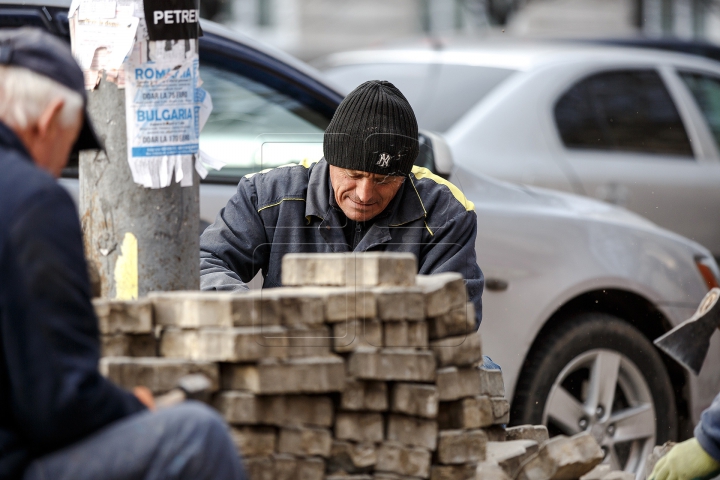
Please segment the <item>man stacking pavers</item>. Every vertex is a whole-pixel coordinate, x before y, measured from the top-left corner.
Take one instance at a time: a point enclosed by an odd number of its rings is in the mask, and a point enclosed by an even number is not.
[[[476,262],[475,246],[477,222],[474,206],[455,186],[424,168],[412,166],[419,154],[418,127],[413,110],[401,92],[388,81],[369,81],[356,88],[339,106],[324,134],[324,158],[315,163],[282,167],[247,176],[240,181],[236,193],[201,237],[201,290],[243,290],[261,269],[265,288],[281,286],[281,259],[288,253],[311,252],[319,253],[380,251],[413,253],[418,260],[419,274],[458,272],[465,279],[469,298],[475,307],[477,327],[482,317],[483,275]]]
[[[232,434],[244,455],[249,477],[253,480],[275,479],[332,480],[467,480],[471,478],[509,479],[522,474],[526,479],[541,480],[584,474],[603,458],[601,450],[587,433],[574,438],[558,437],[538,448],[548,435],[543,427],[502,428],[509,418],[500,371],[482,368],[480,336],[475,332],[474,306],[468,300],[463,277],[455,272],[416,277],[417,264],[414,255],[405,253],[290,254],[284,258],[282,282],[286,287],[233,294],[222,292],[170,292],[151,295],[155,328],[159,333],[159,352],[164,358],[103,358],[102,370],[120,384],[147,384],[158,393],[173,387],[179,375],[199,370],[210,377],[216,390],[212,403],[232,427]],[[97,308],[119,312],[131,306],[105,302]],[[128,323],[136,322],[128,312]]]

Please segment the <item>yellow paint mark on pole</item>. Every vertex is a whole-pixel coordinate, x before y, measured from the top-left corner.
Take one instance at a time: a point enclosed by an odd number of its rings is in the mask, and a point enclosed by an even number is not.
[[[138,247],[137,238],[131,233],[127,232],[124,237],[120,254],[117,259],[114,272],[116,292],[115,298],[121,300],[130,300],[138,298]]]

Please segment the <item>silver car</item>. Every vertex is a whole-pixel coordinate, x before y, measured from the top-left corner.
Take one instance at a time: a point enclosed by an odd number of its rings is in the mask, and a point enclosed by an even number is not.
[[[423,128],[444,132],[458,164],[512,182],[535,185],[591,196],[626,207],[662,226],[702,243],[720,258],[720,222],[712,220],[720,206],[720,63],[691,55],[654,50],[583,44],[553,43],[489,42],[479,45],[463,47],[396,49],[348,52],[332,55],[321,62],[327,76],[346,90],[370,78],[388,79],[406,92]]]

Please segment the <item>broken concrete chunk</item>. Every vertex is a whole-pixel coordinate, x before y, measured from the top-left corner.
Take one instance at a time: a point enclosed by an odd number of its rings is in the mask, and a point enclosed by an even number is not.
[[[446,314],[451,310],[465,305],[468,301],[466,288],[464,278],[458,273],[450,272],[428,275],[418,275],[416,278],[416,284],[423,289],[425,302],[425,311],[426,317],[437,317]]]
[[[101,335],[101,357],[153,357],[157,356],[158,348],[158,342],[153,334],[131,334],[118,333],[114,334],[105,334]]]
[[[366,252],[361,254],[353,253],[293,254],[286,254],[282,260],[282,285],[287,286],[303,286],[312,285],[335,286],[410,286],[414,285],[417,268],[417,261],[414,255],[410,253],[380,252]]]
[[[391,472],[396,474],[422,478],[428,478],[430,474],[431,454],[428,450],[421,448],[413,447],[390,441],[382,443],[378,450],[378,459],[376,467],[376,471],[383,472]]]
[[[288,333],[285,328],[277,326],[261,328],[251,327],[223,328],[211,327],[198,330],[183,330],[175,328],[166,328],[163,332],[160,343],[160,355],[167,357],[188,358],[194,360],[246,362],[259,360],[265,358],[283,358],[287,356],[289,343]]]
[[[611,466],[608,464],[599,464],[589,472],[582,476],[579,480],[602,480],[607,474],[611,472]]]
[[[538,451],[538,443],[530,440],[515,440],[517,441],[495,442],[489,441],[486,446],[486,461],[495,463],[501,467],[509,477],[514,478],[523,463]]]
[[[392,412],[433,419],[438,415],[439,398],[437,389],[434,385],[405,383],[397,383],[393,385],[392,398]]]
[[[358,444],[345,441],[334,440],[332,444],[331,453],[327,463],[329,472],[333,473],[338,472],[344,472],[352,474],[357,473],[363,473],[372,471],[374,466],[377,462],[377,449],[373,443],[362,443]]]
[[[342,440],[349,440],[364,443],[377,443],[382,441],[384,436],[383,431],[383,418],[381,414],[373,413],[338,412],[336,416],[335,427],[335,438]]]
[[[481,366],[477,368],[480,381],[480,389],[479,394],[494,397],[504,397],[505,395],[504,384],[501,370],[497,369],[488,369]]]
[[[341,395],[341,408],[345,410],[355,411],[359,410],[374,411],[386,411],[388,408],[388,398],[387,383],[376,381],[362,381],[349,379],[346,383]]]
[[[509,422],[509,402],[503,397],[494,397],[490,398],[492,406],[494,419],[494,424],[505,424]]]
[[[457,307],[442,315],[428,319],[429,339],[436,340],[449,337],[466,335],[477,331],[476,324],[476,313],[473,303],[467,303],[463,306]]]
[[[506,436],[507,440],[531,440],[535,441],[540,445],[549,439],[547,427],[543,425],[522,425],[520,426],[510,427],[506,429]]]
[[[302,456],[313,456],[330,457],[332,442],[332,436],[330,430],[326,429],[305,427],[280,428],[278,444],[278,452]]]
[[[349,374],[359,379],[378,380],[385,380],[431,382],[435,379],[435,360],[432,352],[424,351],[385,349],[375,351],[362,349],[354,352],[350,355],[348,363]]]
[[[304,357],[282,360],[264,359],[253,365],[223,365],[223,388],[234,390],[248,390],[254,393],[266,395],[275,394],[339,392],[343,390],[345,379],[345,365],[341,357],[332,355],[320,357]]]
[[[423,419],[401,415],[388,415],[388,421],[387,434],[388,440],[395,441],[405,445],[416,446],[425,448],[429,450],[435,450],[437,445],[438,425],[436,421]]]
[[[473,430],[448,430],[440,431],[438,440],[437,457],[438,462],[442,464],[463,464],[484,461],[486,452],[487,437],[483,431],[479,429]]]
[[[572,437],[568,437],[561,435],[556,436],[544,443],[538,452],[525,462],[517,476],[518,480],[538,480],[550,478],[557,480],[570,480],[578,478],[592,470],[595,466],[601,462],[604,456],[600,447],[589,432],[583,432]]]
[[[472,365],[482,359],[482,351],[480,334],[475,332],[467,335],[446,338],[430,342],[430,346],[436,356],[439,367],[451,366],[455,366],[459,367]]]
[[[496,463],[491,461],[487,461],[479,464],[477,466],[474,477],[468,477],[478,480],[511,480],[505,470]]]
[[[150,334],[153,329],[153,309],[152,302],[147,299],[133,300],[115,300],[96,298],[92,300],[95,311],[98,318],[98,325],[101,334],[129,333],[140,334],[145,333]]]
[[[381,322],[375,319],[354,319],[333,324],[333,347],[336,352],[344,353],[364,348],[383,347],[383,334]]]
[[[193,361],[178,359],[142,357],[135,358],[129,357],[108,357],[100,359],[100,372],[121,387],[130,390],[136,386],[145,386],[156,394],[166,392],[177,387],[178,381],[181,377],[189,374],[202,373],[210,379],[212,386],[212,391],[216,391],[218,387],[218,369],[217,364],[209,362]]]
[[[277,436],[274,428],[270,427],[232,427],[230,432],[233,440],[243,457],[256,456],[269,456],[275,453]]]

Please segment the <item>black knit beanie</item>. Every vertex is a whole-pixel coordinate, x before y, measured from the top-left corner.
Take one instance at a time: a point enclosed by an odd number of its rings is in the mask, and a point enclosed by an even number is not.
[[[417,121],[410,104],[400,91],[391,82],[374,80],[363,83],[354,90],[341,102],[325,132],[323,145],[324,157],[329,164],[342,168],[380,174],[403,176],[409,174],[419,153]]]

